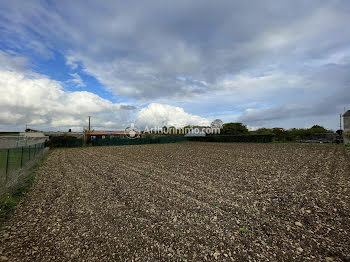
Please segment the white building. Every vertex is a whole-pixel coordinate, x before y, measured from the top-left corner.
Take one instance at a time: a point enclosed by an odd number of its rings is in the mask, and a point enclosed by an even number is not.
[[[10,135],[2,134],[0,137],[0,148],[16,148],[26,146],[32,146],[36,144],[46,143],[44,142],[49,139],[49,137],[44,135],[42,132],[35,132],[37,133],[31,132],[20,132],[22,133],[16,132],[14,132]]]

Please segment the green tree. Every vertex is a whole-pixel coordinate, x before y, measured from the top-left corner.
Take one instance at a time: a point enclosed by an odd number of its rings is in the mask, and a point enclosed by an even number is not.
[[[252,133],[259,135],[269,135],[273,134],[273,130],[272,129],[264,128],[260,128],[256,130]]]
[[[328,133],[331,131],[329,131],[325,128],[321,126],[317,125],[312,126],[309,130],[311,133]]]
[[[272,129],[273,134],[278,135],[280,135],[286,132],[287,131],[283,128],[276,127]]]
[[[224,135],[239,135],[248,134],[249,132],[246,126],[241,123],[225,123],[222,128],[221,133]]]

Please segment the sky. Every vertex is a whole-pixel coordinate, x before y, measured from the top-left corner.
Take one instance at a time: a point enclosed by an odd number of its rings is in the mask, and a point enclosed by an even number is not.
[[[350,107],[350,2],[346,0],[281,0],[251,1],[204,0],[86,1],[34,1],[0,0],[0,131],[20,131],[27,127],[43,130],[81,130],[87,127],[90,115],[93,129],[121,130],[133,123],[139,127],[163,126],[208,125],[215,119],[219,118],[226,122],[241,122],[253,130],[260,127],[307,128],[317,123],[335,131],[339,126],[339,114]]]

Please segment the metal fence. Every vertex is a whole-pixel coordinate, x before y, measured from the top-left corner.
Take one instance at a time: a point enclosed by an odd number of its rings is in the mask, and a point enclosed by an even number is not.
[[[21,147],[26,147],[30,145],[33,146],[36,144],[44,143],[45,141],[49,139],[49,137],[47,136],[27,136],[23,135],[11,136],[6,136],[0,135],[0,149],[16,148]]]
[[[14,148],[4,149],[0,149],[0,185],[6,184],[11,178],[11,174],[21,168],[25,166],[26,163],[36,158],[42,152],[45,147],[44,143],[26,146]]]

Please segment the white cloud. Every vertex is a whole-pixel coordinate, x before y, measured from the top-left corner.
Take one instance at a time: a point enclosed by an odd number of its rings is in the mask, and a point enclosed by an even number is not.
[[[87,125],[87,115],[93,116],[93,126],[97,128],[123,128],[129,111],[136,108],[125,104],[116,104],[102,98],[95,94],[88,92],[65,92],[59,82],[51,80],[44,76],[28,77],[22,73],[0,70],[0,108],[0,129],[10,126],[15,129],[22,128],[27,124],[37,126],[40,128],[52,128],[73,127],[80,129]]]
[[[71,73],[70,76],[73,76],[71,77],[74,78],[69,81],[73,83],[78,87],[85,87],[86,85],[79,74],[77,73]]]
[[[160,126],[160,127],[164,126],[168,126],[183,127],[189,125],[210,125],[210,121],[208,119],[195,115],[190,114],[185,112],[183,108],[164,104],[153,103],[142,109],[138,113],[136,117],[136,124],[141,127],[147,126],[149,127]]]
[[[11,71],[26,71],[26,67],[27,67],[29,63],[27,58],[23,56],[21,56],[13,52],[5,52],[0,50],[0,69],[3,69]]]
[[[77,61],[75,57],[71,55],[68,55],[65,57],[66,61],[66,65],[70,67],[74,70],[77,69],[78,65]]]
[[[226,79],[220,82],[219,86],[223,87],[225,89],[229,89],[245,93],[250,92],[248,93],[260,91],[266,92],[279,90],[286,89],[304,89],[307,85],[309,88],[307,77],[299,75],[280,71],[271,71],[267,72],[263,75],[256,76],[247,74],[240,74],[236,76],[232,79]]]

